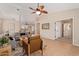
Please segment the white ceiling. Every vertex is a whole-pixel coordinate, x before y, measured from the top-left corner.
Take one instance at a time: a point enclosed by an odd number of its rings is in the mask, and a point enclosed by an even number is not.
[[[19,12],[15,9],[19,8],[20,9],[20,13],[22,16],[22,21],[23,21],[26,22],[24,21],[30,22],[34,23],[32,22],[36,19],[34,18],[38,15],[32,14],[31,15],[32,10],[31,10],[27,7],[31,7],[36,8],[37,6],[37,4],[35,3],[1,3],[0,6],[0,17],[2,17],[2,16],[6,18],[6,17],[11,18],[17,18],[15,17],[19,15]],[[67,10],[77,8],[79,8],[79,4],[77,3],[45,3],[42,5],[45,5],[45,9],[49,12],[47,13],[50,13],[53,12],[51,13],[55,12]],[[42,3],[39,4],[41,5]]]

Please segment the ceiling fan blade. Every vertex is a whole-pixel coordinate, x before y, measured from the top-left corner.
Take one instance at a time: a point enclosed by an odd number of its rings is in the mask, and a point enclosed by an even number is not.
[[[36,13],[37,12],[32,12],[32,14]]]
[[[37,11],[31,7],[28,8],[35,11]]]
[[[48,14],[48,12],[44,10],[44,11],[41,12],[43,13]]]
[[[40,9],[36,8],[36,11],[40,11]]]

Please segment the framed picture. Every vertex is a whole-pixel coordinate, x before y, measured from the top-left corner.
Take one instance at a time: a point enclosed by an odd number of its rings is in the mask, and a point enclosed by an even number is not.
[[[49,23],[45,23],[43,24],[42,25],[42,29],[49,29]]]

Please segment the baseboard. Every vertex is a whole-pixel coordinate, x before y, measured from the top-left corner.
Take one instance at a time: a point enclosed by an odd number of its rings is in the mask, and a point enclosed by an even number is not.
[[[47,39],[54,40],[56,39],[45,38],[47,37],[41,37],[41,39]]]
[[[75,43],[72,44],[75,46],[79,46],[79,44]]]

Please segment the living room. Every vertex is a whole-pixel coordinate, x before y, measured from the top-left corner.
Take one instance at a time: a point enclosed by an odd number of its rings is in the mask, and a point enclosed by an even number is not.
[[[65,56],[69,55],[67,56],[75,55],[79,55],[79,51],[78,53],[79,47],[79,41],[78,37],[79,39],[78,32],[79,28],[78,27],[79,22],[78,18],[79,14],[78,15],[79,11],[79,3],[65,3],[67,4],[63,3],[3,3],[1,4],[0,5],[0,43],[1,41],[0,46],[1,46],[0,49],[0,55],[3,56],[7,55],[10,56],[25,56],[29,55],[34,56],[55,56],[53,55],[57,56],[62,55],[60,56],[67,55]],[[58,25],[58,29],[57,29],[56,24],[56,22],[68,20],[72,19],[72,34],[71,38],[72,36],[71,44],[68,39],[64,38],[62,38],[61,34],[62,32],[60,31],[61,27],[59,26]],[[9,39],[9,45],[7,44],[3,44],[7,42],[1,42],[3,41],[5,37]],[[71,27],[71,25],[67,25],[69,26],[65,29],[70,29]],[[8,45],[8,47],[5,46]],[[58,35],[57,37],[55,36]],[[59,49],[60,51],[57,50]],[[56,32],[56,28],[57,30]]]

